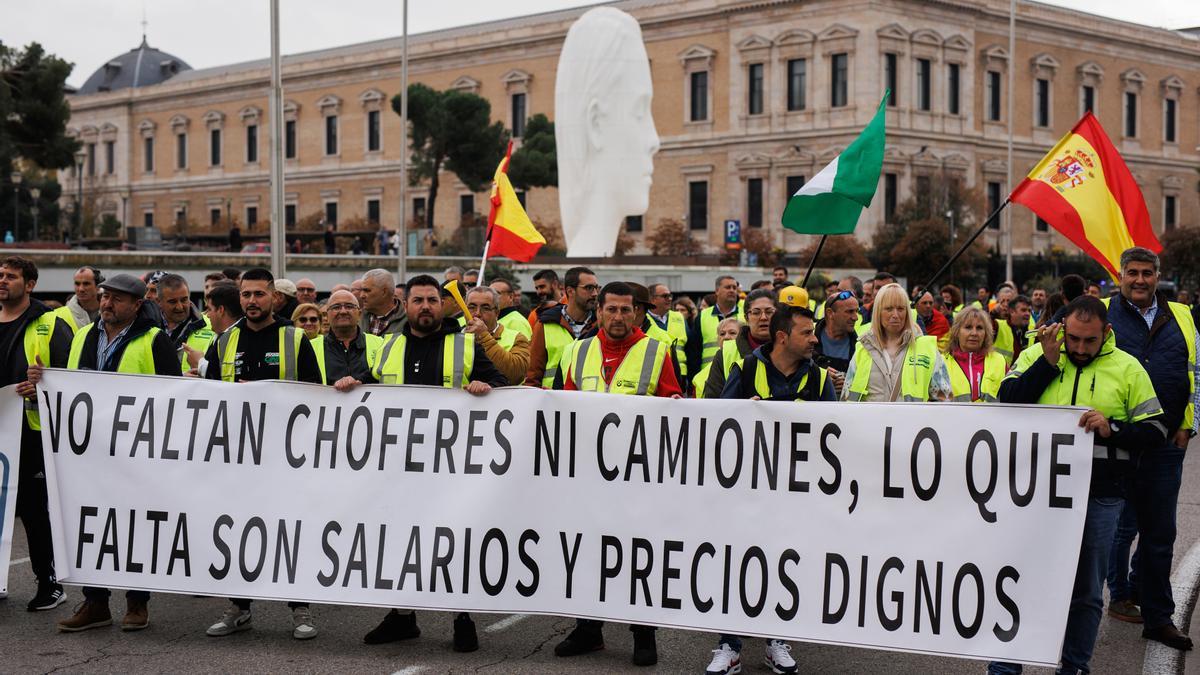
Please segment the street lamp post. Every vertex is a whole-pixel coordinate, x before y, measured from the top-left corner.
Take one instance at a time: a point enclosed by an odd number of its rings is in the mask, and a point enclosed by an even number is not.
[[[75,233],[81,240],[83,235],[82,220],[82,200],[83,178],[83,168],[86,157],[86,153],[81,149],[75,153],[76,163],[77,187],[77,191],[75,203]]]
[[[10,176],[13,183],[14,195],[14,209],[13,236],[20,241],[19,218],[19,197],[20,185],[22,181],[22,174],[18,171],[14,170]]]
[[[952,251],[957,249],[955,245],[956,235],[955,220],[954,222],[955,212],[953,209],[948,209],[945,214],[949,222],[950,236],[950,248]],[[950,277],[950,283],[954,285],[954,270],[952,265],[949,271]]]
[[[32,187],[29,191],[31,199],[31,206],[30,208],[33,220],[33,241],[40,240],[38,219],[39,211],[39,205],[38,201],[40,197],[40,189],[36,187]]]

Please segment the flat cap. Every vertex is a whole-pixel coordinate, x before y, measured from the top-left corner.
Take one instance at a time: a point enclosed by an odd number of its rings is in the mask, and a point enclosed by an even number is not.
[[[99,288],[125,293],[131,295],[137,299],[144,299],[147,289],[147,284],[137,277],[133,275],[125,273],[119,273],[107,278],[99,284]]]

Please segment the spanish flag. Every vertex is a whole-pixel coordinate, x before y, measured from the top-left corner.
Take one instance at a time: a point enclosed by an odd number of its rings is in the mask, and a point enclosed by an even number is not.
[[[1119,257],[1124,250],[1138,245],[1159,253],[1162,248],[1153,231],[1144,198],[1130,171],[1094,116],[1089,111],[1033,169],[1010,196],[1010,201],[1025,205],[1108,270],[1115,278],[1119,277]]]
[[[487,258],[503,256],[519,262],[528,262],[533,259],[546,240],[535,228],[523,208],[507,176],[507,171],[512,152],[512,144],[510,140],[505,157],[501,161],[495,172],[491,195],[491,207],[489,218]]]

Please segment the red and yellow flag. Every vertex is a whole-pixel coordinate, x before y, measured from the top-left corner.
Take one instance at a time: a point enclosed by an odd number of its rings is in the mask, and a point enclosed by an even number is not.
[[[495,173],[491,195],[491,207],[489,219],[487,258],[502,256],[521,262],[528,262],[534,258],[541,247],[546,241],[533,225],[521,204],[507,175],[507,171],[512,152],[512,143],[510,142],[505,156],[501,161]]]
[[[1089,111],[1033,169],[1012,193],[1010,200],[1028,207],[1109,271],[1115,278],[1119,276],[1119,259],[1122,252],[1131,246],[1142,246],[1159,253],[1162,248],[1153,231],[1144,198],[1130,171],[1095,117]]]

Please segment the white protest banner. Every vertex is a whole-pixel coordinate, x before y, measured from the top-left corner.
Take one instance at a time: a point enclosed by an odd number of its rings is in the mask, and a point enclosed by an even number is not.
[[[49,370],[39,391],[59,570],[73,583],[198,594],[469,611],[543,613],[957,656],[1052,664],[1057,660],[1076,567],[1089,484],[1092,440],[1077,427],[1080,411],[1026,406],[811,404],[653,399],[513,388],[480,397],[434,388],[371,386],[345,394],[317,385],[268,382],[235,385],[186,379]]]
[[[0,388],[0,399],[4,404],[0,406],[0,428],[7,431],[0,436],[0,562],[3,566],[3,571],[0,575],[0,594],[7,594],[15,513],[20,461],[20,448],[24,414],[22,400],[15,393],[16,384]]]

